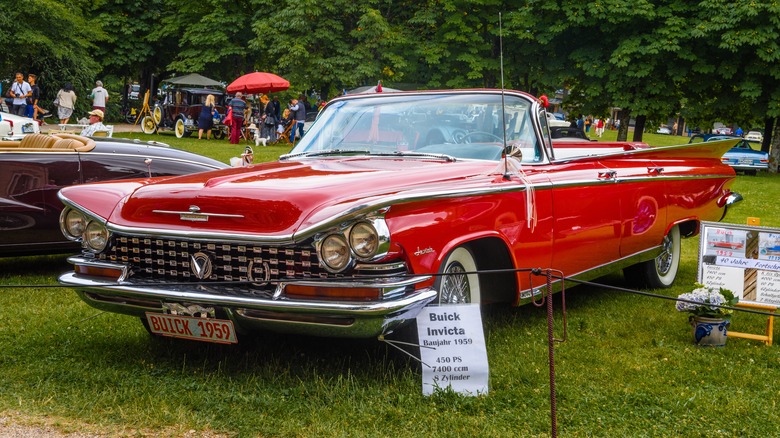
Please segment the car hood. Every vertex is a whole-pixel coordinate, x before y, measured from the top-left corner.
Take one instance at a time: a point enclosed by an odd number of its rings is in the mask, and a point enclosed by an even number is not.
[[[398,199],[423,196],[433,192],[467,190],[482,186],[500,166],[495,162],[389,159],[350,158],[286,161],[171,178],[147,185],[132,185],[133,190],[108,217],[108,222],[117,230],[125,228],[156,230],[175,230],[179,234],[190,231],[196,234],[211,232],[226,234],[254,235],[265,238],[288,238],[298,231],[333,221],[347,213],[359,211],[369,205],[377,205],[387,198]],[[64,196],[82,203],[74,198],[71,189]]]

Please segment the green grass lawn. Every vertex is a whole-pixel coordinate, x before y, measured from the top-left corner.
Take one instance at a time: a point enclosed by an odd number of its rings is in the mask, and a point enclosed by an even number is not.
[[[484,308],[483,314],[490,369],[490,394],[472,399],[445,393],[422,397],[420,366],[377,340],[340,340],[265,333],[243,338],[237,347],[150,338],[137,319],[98,311],[81,302],[72,290],[55,287],[57,274],[69,269],[65,256],[0,259],[0,284],[29,286],[0,289],[0,414],[22,424],[49,424],[63,432],[88,432],[112,435],[178,435],[217,432],[232,436],[386,436],[473,436],[488,437],[549,436],[550,422],[546,312],[544,308],[493,306]],[[567,290],[568,340],[555,346],[558,422],[561,436],[601,437],[646,436],[777,436],[780,432],[780,411],[776,407],[774,382],[780,374],[778,346],[767,347],[756,341],[731,338],[724,349],[695,348],[686,314],[675,312],[673,302],[613,291],[608,288],[581,286]],[[738,177],[734,188],[747,198],[730,212],[726,222],[743,224],[748,216],[759,216],[765,226],[780,227],[780,176],[761,174]],[[244,150],[225,141],[182,139],[160,135],[159,141],[226,160]],[[698,237],[683,241],[683,257],[676,287],[660,292],[671,297],[691,289],[697,274]],[[739,314],[734,317],[732,330],[760,333],[767,319],[757,315]],[[255,148],[264,157],[288,152],[288,147]],[[562,336],[560,294],[556,299],[556,336]],[[688,139],[650,134],[644,140],[655,146],[668,139]],[[610,285],[625,286],[621,273],[602,279]]]

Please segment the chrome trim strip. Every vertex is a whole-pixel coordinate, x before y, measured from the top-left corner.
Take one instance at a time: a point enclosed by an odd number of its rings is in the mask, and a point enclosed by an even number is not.
[[[137,154],[125,153],[114,153],[98,151],[99,152],[88,151],[86,152],[79,152],[92,156],[97,155],[101,155],[109,157],[137,157],[145,159],[160,160],[192,164],[198,165],[215,170],[222,170],[230,168],[226,165],[225,167],[218,167],[211,164],[197,161],[178,158],[167,157],[151,154],[145,154],[141,153]],[[155,145],[143,144],[133,146],[145,147],[152,146],[162,146],[159,144]],[[169,144],[164,146],[170,148]]]
[[[392,262],[394,263],[380,264],[363,264],[359,263],[355,265],[354,269],[355,271],[374,272],[381,273],[387,271],[406,270],[406,262]]]
[[[359,205],[337,216],[322,221],[295,233],[276,236],[240,234],[216,231],[202,232],[193,235],[192,231],[131,227],[120,226],[115,224],[106,224],[108,231],[142,237],[172,237],[190,241],[208,239],[230,242],[249,242],[273,245],[290,245],[307,239],[319,233],[336,227],[344,222],[373,214],[376,210],[389,207],[395,204],[472,196],[519,192],[525,191],[525,185],[509,185],[504,187],[481,187],[463,190],[445,190],[419,193],[412,196],[406,196],[402,194],[388,196],[369,203]],[[668,175],[641,176],[605,181],[597,181],[595,172],[592,180],[569,181],[561,184],[548,182],[535,185],[535,190],[541,190],[566,187],[591,186],[595,184],[614,184],[624,182],[692,180],[712,178],[723,178],[728,176],[715,174],[691,176],[687,175],[672,176]],[[82,207],[78,208],[60,193],[59,198],[68,205],[94,217],[98,217]]]
[[[225,217],[240,218],[244,218],[244,215],[234,214],[207,213],[195,213],[188,211],[178,211],[156,210],[152,210],[153,213],[167,214],[182,215],[194,215],[216,217]]]

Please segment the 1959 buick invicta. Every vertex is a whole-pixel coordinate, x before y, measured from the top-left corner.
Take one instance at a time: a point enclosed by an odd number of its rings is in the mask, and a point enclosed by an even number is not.
[[[139,317],[151,333],[217,342],[236,342],[235,334],[260,329],[343,337],[374,337],[411,320],[428,303],[503,302],[519,305],[529,301],[545,280],[529,278],[525,268],[554,268],[568,276],[587,280],[621,268],[628,278],[652,287],[669,287],[675,279],[680,259],[680,239],[698,234],[700,221],[720,220],[739,195],[729,190],[736,174],[719,159],[737,140],[653,148],[641,143],[569,142],[553,144],[544,107],[535,97],[521,92],[494,90],[452,90],[345,96],[330,101],[297,147],[275,162],[184,176],[89,184],[61,189],[61,228],[66,237],[83,243],[82,254],[69,258],[75,269],[59,277],[62,284],[75,288],[82,299],[95,308]]]

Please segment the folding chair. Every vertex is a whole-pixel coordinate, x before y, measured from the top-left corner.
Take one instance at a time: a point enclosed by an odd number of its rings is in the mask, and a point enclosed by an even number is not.
[[[292,144],[290,141],[290,135],[291,131],[296,124],[296,120],[291,120],[284,130],[283,133],[277,135],[277,139],[276,143],[283,142],[287,144]]]

